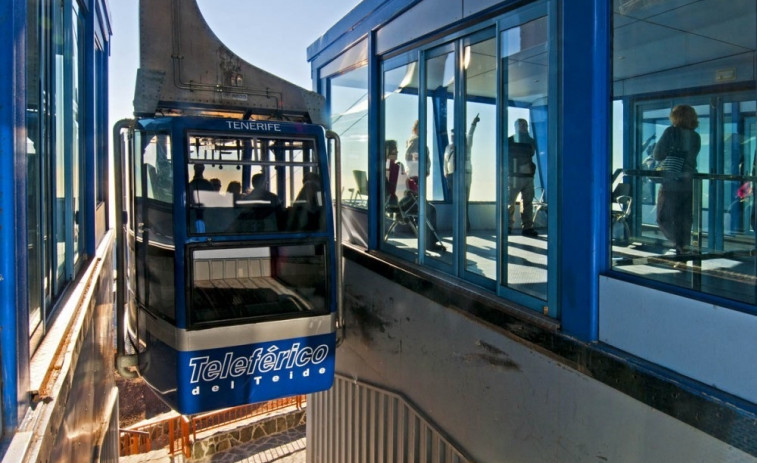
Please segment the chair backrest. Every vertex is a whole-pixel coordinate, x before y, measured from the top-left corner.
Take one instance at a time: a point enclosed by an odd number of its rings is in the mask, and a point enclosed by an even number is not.
[[[612,200],[617,202],[618,197],[623,196],[631,196],[631,183],[618,183],[614,189],[612,193]]]
[[[357,190],[358,194],[363,195],[368,195],[368,183],[367,172],[362,170],[353,170],[353,175],[357,185]]]
[[[612,212],[614,220],[625,219],[630,215],[631,211],[632,198],[631,195],[631,184],[625,183],[619,183],[614,189],[612,193],[613,208]]]
[[[386,194],[392,196],[396,196],[396,192],[398,183],[400,169],[400,165],[395,162],[389,164],[388,170],[387,183]]]

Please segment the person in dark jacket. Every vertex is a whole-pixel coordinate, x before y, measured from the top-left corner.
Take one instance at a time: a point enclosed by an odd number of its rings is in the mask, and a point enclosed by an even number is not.
[[[680,153],[684,154],[684,161],[681,173],[674,176],[665,176],[662,181],[657,200],[657,223],[664,236],[674,244],[676,254],[680,255],[686,252],[691,240],[691,229],[693,221],[693,183],[692,176],[696,171],[696,160],[701,147],[700,135],[694,131],[698,126],[698,117],[694,109],[688,105],[677,105],[671,111],[669,118],[672,124],[665,129],[654,149],[653,156],[656,161],[661,162],[675,149]]]
[[[517,196],[521,194],[522,202],[521,218],[522,228],[521,233],[526,236],[534,237],[538,236],[538,232],[533,228],[533,201],[535,193],[534,186],[534,177],[536,170],[536,166],[532,159],[537,150],[535,140],[529,135],[529,123],[521,118],[516,120],[514,124],[516,133],[508,138],[508,194],[509,232],[511,232],[514,225],[514,215]]]

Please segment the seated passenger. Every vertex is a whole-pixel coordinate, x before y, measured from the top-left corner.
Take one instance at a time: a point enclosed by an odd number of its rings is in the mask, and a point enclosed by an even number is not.
[[[281,207],[281,202],[277,195],[268,190],[267,181],[264,174],[259,173],[252,176],[252,190],[239,199],[246,204],[251,205],[272,206],[276,208]]]
[[[404,173],[404,168],[403,164],[397,161],[398,153],[396,140],[388,140],[385,142],[386,156],[386,175],[385,186],[387,206],[395,206],[398,200],[397,195],[397,187],[400,174]]]
[[[241,195],[241,189],[242,191],[241,183],[238,181],[231,181],[228,185],[227,187],[226,194],[231,194],[234,200],[235,201],[239,199]]]
[[[417,223],[419,211],[419,190],[418,177],[410,177],[407,182],[407,189],[403,197],[399,202],[398,206],[402,214],[415,223],[415,227],[419,229],[419,224]],[[428,250],[440,253],[447,251],[436,231],[436,209],[434,205],[426,201],[426,247]]]
[[[325,225],[325,220],[323,208],[323,193],[319,174],[315,172],[308,172],[303,177],[303,185],[292,206],[288,220],[288,230],[316,230],[323,229]]]
[[[242,196],[236,203],[241,209],[235,231],[246,232],[276,231],[278,229],[282,211],[282,205],[278,196],[267,189],[267,182],[264,174],[259,173],[252,176],[252,183],[253,189],[248,193]]]
[[[294,202],[296,203],[307,205],[309,210],[313,211],[323,206],[322,191],[320,177],[316,172],[307,172],[303,178],[303,185]]]

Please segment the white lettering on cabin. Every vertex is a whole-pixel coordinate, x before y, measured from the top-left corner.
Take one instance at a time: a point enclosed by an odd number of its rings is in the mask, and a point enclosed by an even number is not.
[[[253,121],[226,121],[227,125],[229,129],[237,130],[278,132],[282,131],[280,123],[275,122]]]

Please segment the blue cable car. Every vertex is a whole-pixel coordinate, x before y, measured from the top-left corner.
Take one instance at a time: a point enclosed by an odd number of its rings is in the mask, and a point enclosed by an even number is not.
[[[126,290],[125,341],[135,354],[137,371],[168,405],[184,415],[293,395],[321,391],[332,387],[341,289],[328,165],[328,138],[335,140],[335,160],[339,150],[338,138],[317,124],[199,117],[161,117],[129,122],[131,143],[115,186],[127,193],[116,195],[124,202],[122,260]]]

